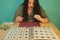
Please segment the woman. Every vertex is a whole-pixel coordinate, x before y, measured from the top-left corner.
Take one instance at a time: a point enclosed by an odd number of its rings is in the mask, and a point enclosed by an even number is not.
[[[24,0],[24,3],[20,5],[16,12],[16,13],[13,20],[17,22],[18,23],[20,23],[22,21],[35,22],[49,22],[49,18],[48,17],[45,13],[45,12],[41,7],[39,4],[38,0]]]

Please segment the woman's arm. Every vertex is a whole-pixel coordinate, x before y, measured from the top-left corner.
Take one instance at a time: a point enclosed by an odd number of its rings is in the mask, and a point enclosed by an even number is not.
[[[23,5],[20,5],[16,11],[14,16],[13,21],[17,21],[15,20],[18,19],[20,15],[21,18],[22,15]]]
[[[42,7],[41,9],[41,14],[39,15],[34,15],[34,18],[41,22],[50,22],[50,20],[46,14],[46,13],[43,9]]]

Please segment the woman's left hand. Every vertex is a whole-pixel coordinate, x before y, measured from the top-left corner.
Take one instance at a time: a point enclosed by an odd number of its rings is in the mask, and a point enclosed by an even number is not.
[[[34,18],[38,20],[39,22],[41,20],[41,16],[39,15],[34,15]]]
[[[43,18],[39,15],[34,15],[34,18],[39,21],[47,23],[45,22],[49,22],[49,19],[47,18]]]

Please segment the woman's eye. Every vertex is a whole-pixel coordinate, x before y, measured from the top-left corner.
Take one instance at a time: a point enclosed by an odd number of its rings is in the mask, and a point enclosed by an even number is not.
[[[31,2],[28,3],[31,4]]]

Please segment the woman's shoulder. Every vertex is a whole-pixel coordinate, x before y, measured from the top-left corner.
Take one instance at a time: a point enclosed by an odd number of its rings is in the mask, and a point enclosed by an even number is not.
[[[23,8],[23,5],[19,5],[19,8]]]
[[[41,5],[40,7],[41,11],[45,11],[43,7]]]

